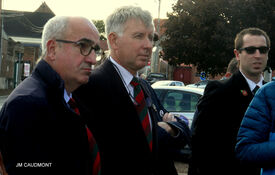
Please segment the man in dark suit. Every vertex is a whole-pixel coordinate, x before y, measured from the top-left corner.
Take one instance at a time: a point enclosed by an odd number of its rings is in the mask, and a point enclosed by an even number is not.
[[[93,165],[93,158],[89,149],[89,143],[88,139],[92,137],[83,120],[75,108],[70,107],[72,92],[82,84],[87,83],[91,72],[91,65],[96,64],[96,57],[95,50],[96,46],[99,42],[99,34],[94,24],[85,18],[77,17],[72,17],[56,16],[48,21],[43,29],[42,40],[42,58],[37,65],[31,76],[27,78],[11,93],[1,109],[0,116],[0,147],[6,171],[10,175],[59,175],[63,174],[70,175],[94,175],[95,169],[92,169]]]
[[[192,127],[192,139],[191,143],[192,149],[192,158],[189,169],[189,174],[196,175],[203,174],[221,174],[225,175],[250,174],[260,174],[259,169],[252,167],[248,167],[244,165],[240,165],[238,160],[235,157],[234,151],[236,143],[236,138],[239,127],[245,112],[256,91],[254,89],[263,85],[263,80],[262,73],[267,64],[270,41],[266,33],[260,29],[256,28],[248,28],[241,31],[235,38],[235,47],[234,51],[236,58],[239,62],[239,71],[233,74],[230,79],[219,81],[213,81],[208,84],[203,95],[198,104],[196,113],[197,117],[194,119]]]
[[[183,131],[179,125],[173,123],[178,121],[171,115],[165,115],[165,121],[159,122],[159,111],[154,99],[153,101],[145,81],[141,81],[132,84],[132,80],[137,79],[138,71],[146,65],[150,58],[152,53],[154,28],[150,13],[138,7],[127,6],[118,9],[107,18],[106,25],[106,30],[110,52],[110,56],[103,64],[93,71],[88,84],[79,88],[75,93],[85,108],[81,109],[88,121],[88,125],[93,132],[98,144],[102,160],[102,175],[116,174],[125,175],[153,175],[151,174],[159,175],[163,174],[176,175],[177,173],[174,164],[169,155],[167,149],[171,145],[179,147],[184,147],[186,140]],[[146,122],[141,122],[139,110],[140,107],[143,107],[144,114],[148,114],[147,122],[150,124],[145,132],[143,128]],[[136,97],[136,88],[137,84],[141,85],[142,96],[139,92]],[[143,95],[145,100],[141,101]]]

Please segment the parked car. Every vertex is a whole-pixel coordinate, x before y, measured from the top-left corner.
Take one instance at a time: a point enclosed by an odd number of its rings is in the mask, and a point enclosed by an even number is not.
[[[156,93],[160,101],[166,110],[167,110],[171,113],[174,114],[179,117],[187,123],[190,128],[191,128],[192,123],[197,103],[200,97],[203,95],[204,89],[199,88],[195,88],[183,86],[152,86]]]
[[[152,87],[161,86],[185,86],[183,82],[179,81],[169,80],[161,80],[159,81],[158,81],[152,84]]]
[[[196,83],[187,85],[185,86],[191,87],[200,88],[204,89],[210,80],[202,80],[204,81],[200,81]]]
[[[167,79],[165,74],[159,73],[149,73],[149,74],[146,78],[147,81],[151,84],[152,84],[160,80],[166,80]]]
[[[183,86],[157,86],[153,87],[164,108],[187,123],[190,128],[191,128],[192,123],[197,103],[200,97],[203,95],[204,89],[199,88],[195,88]],[[189,146],[188,145],[181,149],[176,151],[174,155],[174,159],[176,160],[183,161],[189,161],[191,154],[191,150]]]

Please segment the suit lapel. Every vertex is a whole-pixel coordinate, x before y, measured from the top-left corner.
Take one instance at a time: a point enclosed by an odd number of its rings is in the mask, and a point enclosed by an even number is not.
[[[102,68],[102,70],[106,70],[106,76],[110,76],[110,81],[112,81],[111,85],[112,84],[113,85],[112,90],[113,92],[114,90],[114,94],[120,94],[115,97],[111,97],[114,98],[118,98],[123,102],[123,106],[121,106],[122,109],[120,110],[124,110],[127,109],[127,111],[134,111],[128,114],[129,117],[133,118],[133,120],[137,120],[134,122],[140,122],[139,117],[136,112],[133,112],[136,110],[134,105],[130,97],[129,96],[127,89],[126,89],[122,80],[120,76],[114,66],[112,62],[108,59],[103,63]],[[157,148],[156,147],[156,121],[152,114],[151,113],[150,111],[151,122],[152,120],[153,142],[153,149]],[[141,125],[140,124],[141,130],[143,133],[143,129]],[[149,94],[146,93],[145,95],[147,98]],[[154,154],[156,153],[153,150]]]
[[[112,62],[108,59],[107,59],[102,66],[103,66],[103,70],[107,71],[105,75],[110,77],[110,81],[112,81],[112,90],[117,92],[118,95],[119,93],[119,98],[123,98],[123,101],[127,101],[127,105],[128,104],[132,101],[131,100],[129,96],[128,92],[123,82],[123,81],[115,68]],[[126,100],[127,99],[129,100]]]
[[[238,114],[238,118],[236,115],[236,128],[238,128],[240,123],[242,120],[244,114],[253,97],[253,95],[245,78],[241,73],[242,72],[238,72],[234,77],[232,77],[234,81],[233,86],[232,88],[236,87],[236,93],[232,94],[234,97],[234,101],[231,102],[236,103],[238,104],[234,107],[237,108],[234,110],[239,111],[235,114]],[[239,94],[235,96],[234,94]]]
[[[148,108],[148,112],[150,113],[150,117],[152,126],[153,142],[153,150],[154,150],[158,149],[157,144],[158,146],[157,139],[157,132],[156,128],[158,127],[157,122],[158,121],[157,118],[158,112],[156,111],[156,107],[153,106],[156,106],[152,100],[151,97],[152,96],[148,88],[149,85],[144,81],[146,80],[140,80],[141,86],[144,93],[144,95],[146,99],[146,104]]]
[[[253,97],[253,95],[245,78],[239,70],[234,76],[233,78],[234,80],[234,86],[236,86],[238,91],[239,91],[240,96],[246,99],[248,99],[248,101],[252,101],[251,100]]]

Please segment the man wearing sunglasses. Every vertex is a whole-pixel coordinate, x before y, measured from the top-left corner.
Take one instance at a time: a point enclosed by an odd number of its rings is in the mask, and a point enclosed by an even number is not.
[[[3,159],[7,173],[13,175],[47,175],[51,174],[56,175],[64,174],[69,175],[95,175],[93,167],[93,159],[90,148],[90,142],[92,138],[92,133],[88,131],[83,118],[78,111],[77,104],[73,104],[72,92],[81,85],[88,82],[89,77],[91,73],[91,66],[96,63],[96,53],[99,49],[98,45],[99,41],[99,35],[98,31],[92,22],[85,18],[79,17],[72,17],[56,16],[49,20],[44,27],[42,35],[42,55],[31,76],[26,79],[12,92],[2,108],[0,115],[0,146]]]
[[[235,153],[236,137],[243,117],[245,112],[257,89],[264,84],[262,75],[263,71],[266,66],[268,58],[268,54],[270,46],[270,39],[264,31],[258,28],[247,28],[238,33],[235,39],[235,45],[234,54],[239,63],[239,70],[235,73],[229,79],[221,81],[212,81],[206,86],[204,94],[200,100],[197,107],[197,117],[194,119],[192,129],[192,139],[191,143],[192,147],[192,159],[189,170],[189,174],[210,174],[237,175],[239,174],[260,175],[260,169],[256,167],[245,165],[241,165],[235,157]]]
[[[236,153],[237,158],[242,162],[245,163],[262,168],[262,175],[275,175],[275,164],[274,166],[275,158],[275,146],[274,142],[275,138],[275,114],[274,116],[275,110],[275,80],[267,84],[260,89],[256,94],[249,106],[242,121],[238,134],[237,138]]]

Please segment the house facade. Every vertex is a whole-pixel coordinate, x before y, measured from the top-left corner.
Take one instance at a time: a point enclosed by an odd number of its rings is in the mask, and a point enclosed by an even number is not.
[[[36,62],[40,56],[41,52],[40,46],[43,27],[47,21],[55,15],[47,5],[44,1],[38,9],[33,12],[16,11],[8,10],[2,10],[2,14],[1,18],[2,22],[2,41],[1,50],[2,56],[0,59],[0,89],[8,89],[16,87],[23,79],[29,76],[35,66]]]

